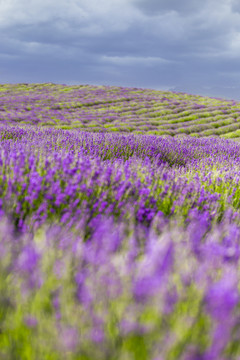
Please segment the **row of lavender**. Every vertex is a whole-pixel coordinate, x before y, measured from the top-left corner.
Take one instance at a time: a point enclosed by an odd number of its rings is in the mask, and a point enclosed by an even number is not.
[[[65,85],[43,84],[19,84],[15,85],[0,85],[0,119],[1,123],[13,124],[46,126],[66,129],[79,128],[86,131],[136,133],[162,135],[174,135],[190,134],[196,136],[203,136],[218,135],[231,138],[238,138],[240,134],[239,130],[240,112],[239,102],[233,101],[228,101],[220,99],[209,98],[181,93],[167,92],[143,89],[117,87],[84,85],[70,87]]]
[[[81,360],[108,359],[204,359],[234,359],[240,356],[239,333],[239,280],[240,232],[239,191],[240,171],[239,167],[240,147],[237,143],[217,138],[199,139],[186,137],[179,139],[150,136],[88,133],[34,128],[2,127],[0,149],[1,228],[0,247],[0,358],[5,359],[77,359]]]
[[[237,216],[239,208],[239,168],[240,146],[234,142],[214,138],[204,139],[186,138],[179,139],[150,136],[88,133],[33,128],[25,129],[5,127],[0,130],[2,137],[0,159],[1,168],[0,173],[1,201],[2,211],[10,216],[18,230],[31,228],[35,223],[39,224],[49,221],[74,222],[84,214],[89,218],[88,222],[98,214],[113,215],[117,218],[133,216],[136,221],[148,225],[156,214],[160,212],[167,216],[182,216],[185,220],[193,209],[207,212],[210,221],[221,219],[226,208],[231,207]]]

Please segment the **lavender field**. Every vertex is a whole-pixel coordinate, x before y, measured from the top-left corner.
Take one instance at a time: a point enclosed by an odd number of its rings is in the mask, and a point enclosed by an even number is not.
[[[0,123],[25,126],[30,125],[53,127],[67,130],[74,129],[79,129],[92,132],[117,132],[154,135],[165,135],[176,136],[188,135],[199,137],[216,135],[226,138],[238,139],[240,135],[239,125],[240,119],[240,102],[173,92],[121,87],[81,85],[70,86],[48,83],[50,84],[12,84],[0,85]]]
[[[127,88],[86,86],[67,86],[50,84],[0,85],[0,332],[0,359],[7,360],[108,360],[223,360],[240,359],[240,163],[240,144],[236,141],[239,135],[240,103],[179,93]]]

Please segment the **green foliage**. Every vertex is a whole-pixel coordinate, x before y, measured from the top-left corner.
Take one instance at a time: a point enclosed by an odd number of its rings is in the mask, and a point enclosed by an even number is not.
[[[127,351],[126,352],[131,354],[133,360],[148,360],[149,358],[146,340],[144,336],[132,334],[133,335],[129,335],[126,339],[124,339],[122,346],[123,351]]]

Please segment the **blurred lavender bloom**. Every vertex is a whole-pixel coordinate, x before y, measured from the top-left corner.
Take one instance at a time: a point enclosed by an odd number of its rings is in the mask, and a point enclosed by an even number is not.
[[[174,247],[172,241],[166,238],[164,245],[164,239],[161,239],[163,243],[150,241],[147,250],[145,257],[142,261],[139,266],[139,274],[133,282],[133,292],[134,296],[137,301],[146,301],[150,297],[156,294],[164,283],[166,275],[169,275],[171,269],[173,265],[174,257]]]
[[[60,339],[61,343],[63,346],[65,351],[70,352],[74,352],[79,342],[79,335],[77,329],[72,327],[64,327],[60,332]]]
[[[40,255],[35,249],[32,245],[26,245],[23,249],[18,258],[17,265],[20,270],[24,272],[31,273],[35,268],[40,258]]]
[[[210,347],[206,352],[204,358],[204,360],[213,360],[218,359],[225,360],[225,358],[221,356],[223,351],[231,338],[231,333],[232,327],[234,323],[232,319],[228,319],[227,322],[222,323],[218,324],[216,328],[213,332],[212,343]]]
[[[33,328],[37,327],[38,323],[37,319],[33,316],[30,315],[26,316],[24,318],[24,323],[25,323],[27,327],[32,328]]]
[[[165,296],[165,300],[164,309],[164,313],[168,314],[172,312],[175,304],[177,303],[178,299],[178,295],[176,287],[173,288],[169,290],[168,291]]]
[[[103,342],[105,338],[105,334],[103,329],[98,327],[94,327],[91,331],[90,337],[93,342],[97,343],[101,343]]]
[[[75,279],[77,286],[77,293],[76,291],[77,298],[80,303],[84,305],[84,307],[88,308],[89,304],[90,306],[93,300],[93,297],[89,289],[86,284],[86,280],[88,275],[86,271],[85,272],[82,270],[75,275]]]
[[[207,310],[215,320],[219,321],[226,321],[230,317],[233,310],[239,301],[239,294],[237,289],[238,279],[237,273],[231,268],[228,272],[227,270],[221,280],[214,284],[210,286],[206,294],[205,301],[206,299],[206,306]]]
[[[209,222],[207,213],[201,214],[196,214],[196,215],[191,212],[195,219],[191,221],[190,226],[189,224],[188,230],[193,251],[196,256],[200,256],[201,250],[201,243],[204,236],[208,230],[209,228]]]
[[[131,320],[123,319],[120,324],[120,329],[123,336],[125,336],[129,334],[130,333],[140,334],[142,335],[147,333],[148,331],[148,327],[144,325],[140,324],[136,321]]]
[[[134,282],[133,286],[133,290],[134,298],[138,301],[143,301],[147,300],[150,296],[155,295],[159,290],[159,288],[161,284],[161,279],[159,276],[153,275],[151,276],[145,276],[138,279]]]

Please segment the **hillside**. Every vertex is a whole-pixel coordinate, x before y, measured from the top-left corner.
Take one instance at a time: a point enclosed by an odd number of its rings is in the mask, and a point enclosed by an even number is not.
[[[24,126],[28,124],[66,129],[80,129],[93,132],[114,132],[178,136],[187,135],[198,137],[215,136],[237,140],[240,136],[240,102],[232,100],[227,100],[167,91],[109,86],[76,85],[72,86],[48,83],[44,84],[10,84],[0,85],[0,122],[3,124]]]

